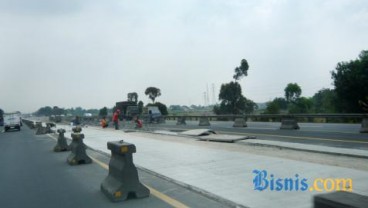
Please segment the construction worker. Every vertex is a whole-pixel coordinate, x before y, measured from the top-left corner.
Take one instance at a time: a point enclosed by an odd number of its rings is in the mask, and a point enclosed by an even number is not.
[[[112,120],[114,124],[115,130],[118,130],[119,128],[119,119],[120,111],[118,108],[113,115]]]
[[[103,117],[100,122],[102,128],[104,128],[108,127],[108,123],[106,119],[106,117]]]

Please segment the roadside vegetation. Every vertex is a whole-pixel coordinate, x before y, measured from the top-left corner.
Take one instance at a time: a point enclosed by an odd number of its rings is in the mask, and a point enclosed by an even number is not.
[[[285,97],[283,98],[278,97],[267,103],[267,106],[264,113],[268,114],[291,113],[364,113],[364,104],[366,104],[368,100],[368,51],[362,51],[356,60],[352,60],[348,62],[341,62],[337,64],[335,70],[331,71],[331,76],[334,87],[334,89],[321,89],[311,97],[302,97],[302,90],[297,83],[289,83],[285,88]]]
[[[137,103],[140,114],[143,108],[149,106],[157,106],[163,115],[198,115],[249,114],[287,114],[310,113],[362,113],[367,112],[368,108],[368,50],[363,50],[356,60],[346,61],[339,62],[336,67],[331,73],[332,82],[334,86],[334,89],[323,88],[318,91],[311,97],[304,97],[302,88],[296,83],[289,83],[284,89],[284,97],[277,97],[270,101],[264,104],[258,104],[242,95],[240,80],[248,75],[249,65],[246,59],[242,59],[239,66],[234,68],[233,81],[222,84],[218,96],[220,103],[215,105],[205,106],[201,106],[193,105],[189,106],[181,105],[172,105],[168,107],[163,103],[155,101],[163,94],[159,88],[151,86],[146,88],[144,93],[152,102],[145,105],[142,101],[139,101],[137,92],[131,92],[127,94],[127,101]],[[88,113],[97,116],[104,116],[111,115],[115,107],[104,107],[100,109],[84,109],[81,107],[71,108],[67,108],[44,106],[33,114],[42,116],[61,115],[82,116]]]

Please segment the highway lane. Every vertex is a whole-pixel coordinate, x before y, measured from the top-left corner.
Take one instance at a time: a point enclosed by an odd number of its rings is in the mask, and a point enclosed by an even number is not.
[[[240,134],[244,135],[255,136],[259,139],[277,141],[301,143],[337,147],[360,149],[368,150],[368,133],[359,133],[360,124],[341,124],[319,123],[299,123],[300,129],[298,130],[279,130],[281,124],[278,122],[247,122],[248,127],[238,128],[232,127],[233,122],[214,121],[210,121],[211,126],[199,126],[199,121],[186,121],[187,125],[176,125],[176,121],[169,120],[164,124],[156,124],[150,125],[150,129],[163,129],[167,130],[180,131],[188,129],[209,128],[221,133],[232,134]]]
[[[147,185],[151,190],[151,196],[143,199],[134,199],[118,203],[112,203],[104,196],[100,190],[100,184],[109,172],[106,168],[109,161],[109,157],[93,151],[88,150],[88,154],[95,160],[92,164],[76,166],[71,166],[66,163],[66,159],[70,152],[55,153],[52,150],[56,143],[56,141],[47,135],[40,135],[36,136],[33,131],[24,126],[21,131],[3,132],[0,133],[0,207],[14,208],[21,207],[39,208],[46,207],[86,207],[90,208],[99,207],[180,207],[228,207],[204,195],[187,189],[174,183],[165,180],[146,171],[138,170],[141,182]]]
[[[247,122],[248,127],[241,128],[237,127],[237,128],[232,127],[234,122],[230,121],[210,121],[211,126],[199,126],[199,120],[186,120],[187,125],[176,125],[176,121],[172,120],[168,120],[162,124],[145,124],[145,129],[150,131],[157,130],[182,131],[190,129],[208,128],[214,130],[219,133],[230,134],[238,134],[252,136],[256,136],[256,139],[307,144],[328,146],[333,147],[351,148],[358,149],[368,150],[368,133],[358,133],[362,124],[322,123],[298,123],[301,129],[297,130],[280,130],[281,122]],[[123,121],[119,124],[123,130]]]

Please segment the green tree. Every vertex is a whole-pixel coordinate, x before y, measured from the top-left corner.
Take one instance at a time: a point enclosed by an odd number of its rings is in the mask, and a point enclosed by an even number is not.
[[[248,114],[252,113],[256,110],[258,109],[258,105],[254,102],[252,100],[246,99],[245,103],[245,107],[244,112]]]
[[[283,98],[275,98],[275,99],[271,101],[266,104],[267,105],[266,109],[264,113],[267,114],[279,114],[281,110],[287,110],[288,104],[287,106],[287,101]]]
[[[99,110],[99,115],[100,117],[104,117],[108,115],[108,111],[107,107],[104,107]]]
[[[149,96],[149,100],[150,98],[154,104],[156,97],[160,96],[161,94],[161,93],[160,89],[159,89],[155,87],[148,87],[145,91],[145,95],[148,95]]]
[[[138,94],[135,92],[130,92],[132,93],[128,93],[127,98],[128,96],[128,101],[136,103],[138,102]]]
[[[220,103],[219,107],[218,105],[214,107],[214,113],[219,114],[238,114],[247,112],[248,113],[253,112],[255,108],[255,104],[252,100],[247,100],[242,94],[242,92],[240,84],[236,82],[231,82],[226,84],[222,84],[221,87],[219,97]]]
[[[153,104],[147,104],[147,106],[157,106],[160,111],[162,115],[168,115],[168,113],[167,106],[165,104],[158,102],[157,102]]]
[[[359,103],[363,110],[363,111],[368,112],[368,95],[365,99],[365,101],[359,100]]]
[[[233,77],[235,80],[236,81],[243,77],[243,76],[247,76],[247,72],[249,68],[249,66],[247,60],[243,59],[242,58],[240,66],[235,68],[235,73]]]
[[[239,67],[235,68],[233,77],[235,81],[226,84],[222,84],[219,95],[220,105],[215,105],[212,111],[216,114],[230,114],[249,113],[253,112],[257,105],[252,101],[245,98],[242,94],[241,86],[237,81],[244,76],[247,76],[249,67],[248,62],[244,59],[242,59]]]
[[[141,101],[139,101],[138,104],[138,108],[139,114],[142,114],[143,110],[144,103]]]
[[[336,111],[336,94],[334,90],[328,89],[321,89],[317,93],[316,92],[312,98],[313,102],[313,112],[316,113],[335,113]]]
[[[271,102],[267,102],[267,104],[265,105],[267,105],[266,109],[264,113],[267,114],[279,114],[280,112],[280,107],[278,103],[274,101],[269,101]]]
[[[281,110],[287,110],[288,106],[288,104],[285,98],[278,97],[274,99],[273,102],[276,102],[278,105],[280,109]]]
[[[295,102],[300,96],[302,92],[301,88],[300,87],[297,83],[289,83],[285,89],[284,88],[285,93],[285,97],[287,102]]]
[[[289,105],[289,113],[295,114],[296,113],[310,113],[311,109],[313,105],[313,103],[312,98],[301,97],[299,98],[298,98]]]
[[[53,114],[51,115],[64,115],[65,114],[65,110],[62,108],[57,107],[59,106],[54,106],[51,113]]]
[[[368,50],[363,50],[360,54],[358,58],[349,62],[341,62],[336,65],[336,70],[331,72],[337,98],[337,109],[339,112],[354,113],[359,113],[364,112],[363,108],[359,105],[359,101],[363,101],[368,95]]]
[[[85,110],[81,107],[76,107],[74,110],[74,115],[81,116],[85,113]]]
[[[39,116],[51,116],[52,114],[53,109],[49,106],[44,106],[46,107],[41,107],[35,114]]]

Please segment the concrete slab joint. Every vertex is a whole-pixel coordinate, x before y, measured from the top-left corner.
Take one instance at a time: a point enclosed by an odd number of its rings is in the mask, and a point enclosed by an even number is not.
[[[101,184],[101,190],[110,200],[114,202],[126,200],[131,197],[135,198],[139,198],[148,197],[150,194],[150,190],[139,182],[138,172],[133,162],[133,158],[132,154],[136,152],[136,148],[134,144],[123,142],[125,141],[115,141],[113,142],[108,142],[107,146],[111,151],[111,159],[109,163],[109,171],[108,175]]]
[[[84,134],[80,133],[82,131],[81,127],[77,126],[78,127],[73,128],[73,133],[71,133],[72,141],[70,145],[71,152],[72,153],[68,156],[67,161],[69,165],[74,165],[87,164],[92,163],[92,159],[86,154],[86,146],[83,142],[84,136]]]
[[[232,143],[237,141],[244,140],[250,138],[247,136],[237,135],[233,135],[211,134],[213,135],[201,136],[200,135],[199,140],[205,141],[222,142],[227,142]]]
[[[180,133],[181,135],[192,136],[204,136],[213,134],[217,134],[216,133],[214,130],[208,129],[194,129],[190,130],[184,131]]]

